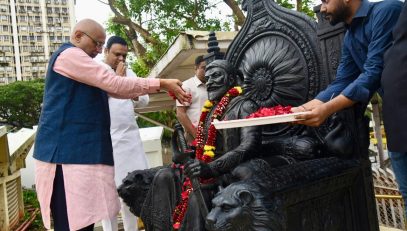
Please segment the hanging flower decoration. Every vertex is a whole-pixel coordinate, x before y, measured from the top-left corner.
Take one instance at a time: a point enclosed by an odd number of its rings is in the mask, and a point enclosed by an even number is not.
[[[233,98],[237,96],[242,94],[243,90],[240,86],[236,86],[232,88],[222,97],[209,121],[210,124],[206,141],[204,136],[205,121],[208,115],[214,106],[214,102],[207,100],[203,106],[197,130],[196,144],[196,159],[197,159],[206,163],[210,163],[214,159],[215,155],[216,143],[216,128],[212,123],[214,119],[220,119],[223,115],[227,106]],[[183,184],[180,203],[175,207],[173,214],[173,228],[177,231],[179,229],[184,218],[188,205],[189,195],[193,190],[191,182],[189,178],[186,178]],[[203,183],[208,183],[213,182],[213,179],[201,179],[200,182]]]

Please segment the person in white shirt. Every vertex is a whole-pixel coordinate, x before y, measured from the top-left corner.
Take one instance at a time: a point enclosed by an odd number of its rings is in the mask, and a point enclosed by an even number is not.
[[[184,127],[186,140],[190,143],[196,138],[197,128],[202,108],[204,104],[208,97],[207,89],[205,83],[205,72],[206,62],[204,61],[203,56],[198,56],[195,60],[195,76],[194,76],[183,82],[182,88],[188,93],[190,93],[192,97],[191,103],[187,103],[181,104],[177,99],[176,103],[177,109],[177,118],[180,123]]]
[[[111,124],[110,130],[113,149],[115,177],[115,182],[117,187],[121,185],[123,179],[131,172],[135,170],[148,168],[148,164],[139,132],[138,126],[135,120],[134,107],[138,107],[147,106],[149,99],[149,95],[143,95],[135,99],[120,99],[109,97],[109,104]],[[121,76],[136,77],[134,72],[126,68],[124,64],[128,51],[127,43],[123,38],[116,36],[111,36],[107,42],[104,52],[105,56],[104,65],[110,70]],[[125,231],[137,231],[137,217],[130,212],[128,207],[121,199],[121,214]],[[118,231],[118,225],[117,216],[113,218],[102,220],[103,231]]]

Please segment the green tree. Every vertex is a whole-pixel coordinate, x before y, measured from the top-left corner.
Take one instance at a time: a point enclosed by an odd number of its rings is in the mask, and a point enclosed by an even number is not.
[[[219,20],[207,17],[208,11],[215,9],[217,5],[211,3],[207,0],[194,1],[184,0],[168,0],[164,1],[160,0],[108,0],[108,3],[114,15],[110,20],[108,24],[108,31],[126,38],[131,45],[132,50],[137,58],[134,68],[136,72],[139,76],[145,76],[150,68],[156,63],[161,56],[167,49],[169,45],[181,31],[190,30],[230,30],[227,23],[222,24]]]
[[[38,79],[39,80],[27,81],[20,81],[16,82],[6,85],[0,86],[0,119],[7,124],[17,127],[31,127],[38,123],[39,118],[41,110],[41,105],[43,98],[44,84],[44,80]]]

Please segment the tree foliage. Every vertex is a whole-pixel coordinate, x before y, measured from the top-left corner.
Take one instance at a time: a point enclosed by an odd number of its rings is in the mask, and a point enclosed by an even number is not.
[[[44,80],[38,79],[39,80],[27,81],[24,82],[20,81],[16,82],[6,85],[0,86],[0,119],[7,124],[17,127],[31,127],[38,123],[39,118],[41,110],[41,105],[43,98],[44,84]]]
[[[194,1],[184,0],[168,0],[164,1],[158,0],[153,0],[149,1],[143,0],[108,0],[108,3],[114,15],[109,21],[108,26],[108,31],[114,34],[125,37],[131,46],[132,50],[137,58],[133,68],[139,76],[145,76],[149,70],[158,60],[167,49],[169,45],[181,31],[194,30],[230,30],[227,22],[223,23],[219,20],[207,16],[208,11],[215,9],[216,5],[207,0]]]

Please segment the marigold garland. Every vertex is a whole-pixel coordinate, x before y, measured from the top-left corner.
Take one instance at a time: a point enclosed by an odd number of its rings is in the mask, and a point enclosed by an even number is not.
[[[214,119],[220,119],[223,115],[227,106],[233,98],[243,93],[241,86],[236,86],[232,88],[223,96],[214,112],[209,121],[210,125],[208,131],[208,136],[204,144],[204,127],[206,118],[208,114],[211,110],[215,102],[207,100],[203,106],[202,111],[197,129],[197,135],[196,139],[197,143],[196,148],[196,159],[200,160],[206,163],[210,162],[214,159],[215,155],[216,143],[216,128],[212,123]],[[191,182],[190,182],[189,178],[186,178],[183,184],[182,190],[181,199],[180,203],[175,207],[173,214],[173,228],[177,230],[179,229],[184,218],[188,206],[189,194],[193,191]],[[213,179],[207,179],[205,180],[201,179],[201,182],[204,183],[211,182]]]

